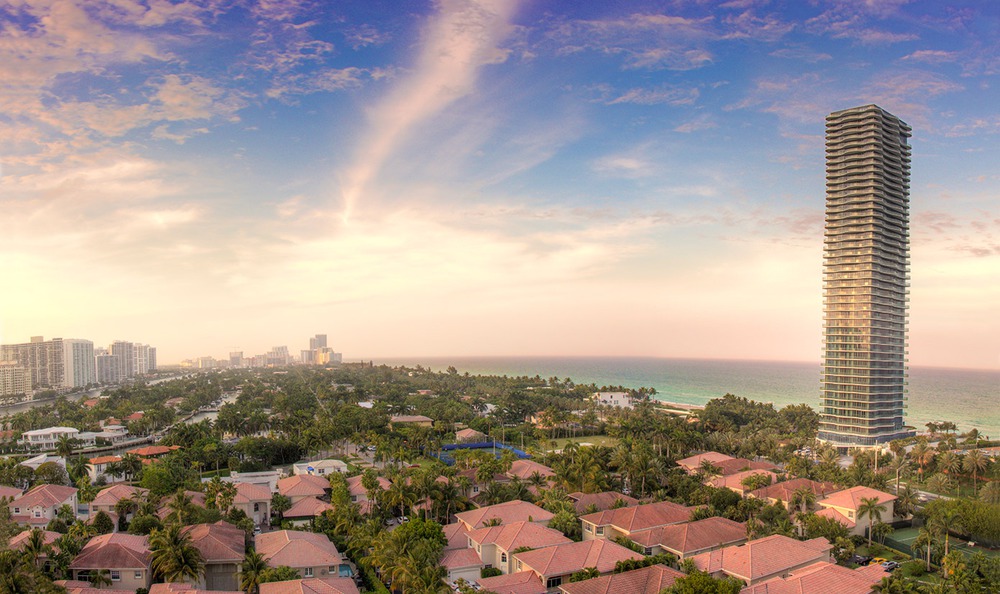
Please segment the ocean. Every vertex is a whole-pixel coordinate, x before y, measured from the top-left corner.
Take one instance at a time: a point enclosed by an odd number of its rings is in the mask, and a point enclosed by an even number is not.
[[[460,373],[571,378],[575,383],[602,386],[647,387],[657,389],[657,398],[667,401],[699,405],[728,393],[758,401],[773,403],[777,409],[789,404],[805,403],[817,408],[819,402],[821,363],[729,360],[588,357],[409,357],[404,358],[374,359],[375,364],[424,366],[440,372],[453,365]],[[924,431],[926,422],[947,420],[955,423],[962,432],[977,427],[981,433],[995,439],[1000,438],[1000,371],[917,367],[910,367],[906,423]]]

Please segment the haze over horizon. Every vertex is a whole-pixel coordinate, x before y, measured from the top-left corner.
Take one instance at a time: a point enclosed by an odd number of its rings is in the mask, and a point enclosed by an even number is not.
[[[990,3],[880,0],[577,3],[498,0],[395,2],[94,0],[88,1],[0,0],[0,208],[4,214],[0,261],[6,280],[0,294],[0,343],[27,342],[31,336],[139,341],[157,347],[160,363],[239,350],[250,356],[284,344],[295,354],[318,332],[348,360],[461,356],[626,356],[818,362],[821,354],[825,115],[836,110],[874,102],[912,125],[910,365],[1000,370],[1000,91],[1000,16]]]

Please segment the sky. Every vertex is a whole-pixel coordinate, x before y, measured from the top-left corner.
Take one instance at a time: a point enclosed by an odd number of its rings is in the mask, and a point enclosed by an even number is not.
[[[817,361],[821,358],[825,116],[832,111],[874,102],[912,125],[910,365],[1000,369],[1000,13],[992,0],[768,0],[629,2],[474,0],[409,1],[151,0],[0,0],[0,343],[25,342],[32,336],[140,341],[157,347],[160,364],[241,350],[248,356],[282,344],[297,352],[318,332],[348,359],[396,356],[522,355],[682,357]]]

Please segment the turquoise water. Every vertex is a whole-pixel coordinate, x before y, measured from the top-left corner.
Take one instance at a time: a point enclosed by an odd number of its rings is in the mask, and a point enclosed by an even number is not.
[[[575,383],[615,386],[656,388],[659,399],[690,404],[702,404],[727,392],[759,401],[772,402],[779,408],[789,404],[806,403],[814,407],[818,405],[821,367],[820,363],[685,359],[581,357],[430,357],[374,360],[376,364],[422,366],[441,371],[453,364],[462,373],[571,378]],[[906,422],[922,430],[928,421],[951,420],[963,431],[975,427],[988,436],[1000,439],[1000,371],[914,367],[909,369],[909,396]]]

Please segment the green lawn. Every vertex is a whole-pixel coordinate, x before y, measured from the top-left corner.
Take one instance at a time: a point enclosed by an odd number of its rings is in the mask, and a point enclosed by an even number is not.
[[[574,442],[582,444],[587,444],[613,447],[617,445],[618,439],[613,437],[605,436],[585,436],[587,437],[565,438],[561,438],[554,440],[556,444],[554,448],[552,444],[552,440],[544,440],[542,444],[546,451],[560,450],[565,448],[567,444]]]

